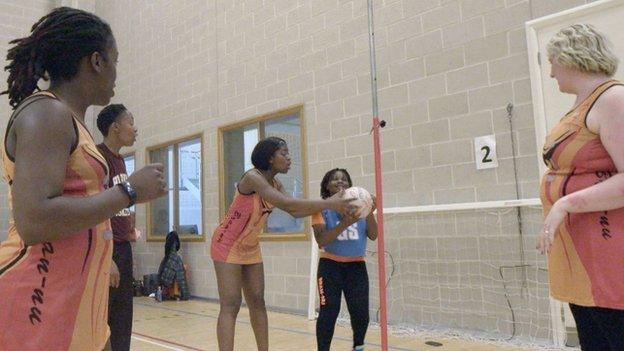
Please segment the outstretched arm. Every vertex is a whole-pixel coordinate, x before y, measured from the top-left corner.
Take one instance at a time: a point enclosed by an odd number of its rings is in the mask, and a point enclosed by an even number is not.
[[[239,186],[256,192],[265,200],[295,217],[302,217],[309,216],[324,209],[331,209],[343,213],[351,211],[353,206],[349,203],[355,199],[344,199],[338,196],[334,196],[328,199],[322,200],[297,199],[290,196],[272,186],[264,177],[256,172],[247,172],[240,183]]]

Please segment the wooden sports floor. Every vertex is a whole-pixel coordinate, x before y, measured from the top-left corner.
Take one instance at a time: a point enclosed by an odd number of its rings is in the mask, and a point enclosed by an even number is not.
[[[169,301],[158,303],[149,298],[135,298],[132,350],[143,351],[162,351],[166,350],[189,351],[218,351],[215,331],[218,313],[218,305],[211,302],[199,300],[181,302]],[[270,344],[270,351],[316,351],[315,332],[315,321],[309,321],[303,316],[273,312],[269,312]],[[527,351],[536,349],[502,347],[498,345],[468,341],[436,339],[442,346],[431,346],[424,344],[431,339],[389,336],[389,350],[398,351]],[[235,351],[252,351],[256,349],[252,330],[249,322],[248,311],[243,307],[239,314],[236,332]],[[331,350],[351,351],[351,332],[349,328],[337,325]],[[381,351],[379,329],[371,328],[367,335],[366,351]]]

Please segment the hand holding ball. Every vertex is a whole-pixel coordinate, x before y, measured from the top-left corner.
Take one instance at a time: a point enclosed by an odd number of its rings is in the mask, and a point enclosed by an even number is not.
[[[356,199],[350,203],[357,207],[356,214],[358,218],[364,218],[368,216],[372,210],[373,204],[373,199],[370,193],[366,189],[359,187],[352,187],[345,190],[344,194],[344,198],[349,199]]]

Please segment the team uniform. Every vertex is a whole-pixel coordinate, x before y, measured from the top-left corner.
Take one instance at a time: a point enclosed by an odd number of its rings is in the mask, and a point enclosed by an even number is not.
[[[111,347],[113,351],[125,351],[130,350],[132,327],[134,290],[133,285],[133,266],[132,247],[129,240],[134,231],[130,210],[126,207],[110,219],[113,235],[113,260],[118,268],[120,276],[119,287],[110,289],[108,322],[111,330]],[[128,179],[125,162],[122,156],[111,151],[103,142],[102,144],[97,145],[98,149],[105,158],[110,170],[108,187],[112,187]]]
[[[258,235],[262,232],[266,223],[268,217],[273,210],[274,206],[263,199],[256,193],[244,194],[239,191],[237,187],[235,196],[224,219],[213,233],[211,244],[211,256],[214,261],[244,265],[262,263],[262,258]],[[279,188],[279,183],[275,179],[272,186]],[[253,171],[260,173],[257,169],[252,170]]]
[[[8,238],[0,244],[0,331],[0,350],[67,350],[78,351],[103,349],[109,336],[107,321],[108,313],[109,274],[111,265],[112,237],[109,220],[82,230],[60,240],[32,245],[25,245],[16,229],[15,222],[12,216],[9,221]],[[89,132],[79,119],[72,117],[78,141],[73,149],[67,162],[62,196],[70,197],[87,197],[102,192],[108,179],[108,169],[106,161],[97,148]],[[14,160],[6,153],[6,143],[3,155],[5,175],[9,185],[8,203],[12,210],[12,182],[14,175]],[[7,131],[13,121],[28,104],[41,99],[57,98],[49,92],[39,92],[24,100],[12,116]]]
[[[362,347],[369,322],[369,283],[365,260],[367,240],[367,219],[359,219],[344,231],[333,241],[321,250],[317,276],[320,305],[320,310],[316,325],[318,351],[329,351],[336,321],[340,311],[341,303],[341,296],[343,291],[351,319],[351,323],[353,331],[354,347]],[[328,230],[337,227],[341,220],[341,215],[335,211],[326,209],[312,217],[312,224],[324,224]]]
[[[602,326],[605,333],[619,333],[613,340],[620,339],[619,350],[624,348],[624,208],[605,211],[568,214],[563,223],[557,230],[554,243],[548,256],[550,283],[550,290],[553,297],[569,303],[577,321],[596,319],[603,321]],[[605,180],[618,173],[616,166],[601,141],[600,136],[587,129],[586,117],[599,96],[610,88],[621,83],[611,80],[599,86],[580,104],[566,114],[547,136],[543,152],[544,160],[549,169],[543,177],[541,184],[541,199],[546,216],[555,202],[564,196],[592,186]]]

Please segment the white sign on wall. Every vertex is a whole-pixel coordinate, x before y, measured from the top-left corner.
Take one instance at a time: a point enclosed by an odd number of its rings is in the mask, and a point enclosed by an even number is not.
[[[496,140],[495,135],[485,135],[487,136],[476,137],[474,141],[475,149],[475,160],[477,169],[481,169],[498,168],[498,162],[496,152]]]

